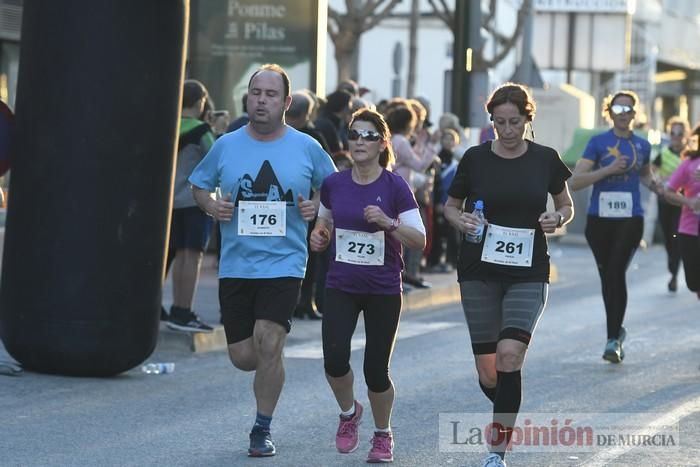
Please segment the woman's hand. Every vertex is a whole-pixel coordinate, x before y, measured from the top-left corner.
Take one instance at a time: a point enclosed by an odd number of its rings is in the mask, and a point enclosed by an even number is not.
[[[328,246],[330,242],[330,232],[325,226],[317,225],[313,230],[310,235],[309,244],[312,251],[317,252],[321,252],[325,250]]]
[[[473,214],[466,212],[462,212],[458,218],[458,222],[456,226],[462,233],[469,234],[473,234],[477,233],[481,225],[488,225],[488,221],[485,219],[483,219],[483,224],[481,219]]]
[[[378,225],[380,229],[385,230],[389,229],[392,225],[392,219],[385,214],[381,208],[375,205],[369,205],[364,208],[364,216],[365,220],[369,223],[374,223]]]
[[[541,214],[538,220],[542,229],[544,233],[553,233],[558,227],[560,223],[563,219],[563,215],[556,211],[552,212],[545,212]]]
[[[616,160],[604,168],[608,176],[619,175],[623,173],[628,169],[627,165],[628,161],[628,157],[624,156],[616,157]]]

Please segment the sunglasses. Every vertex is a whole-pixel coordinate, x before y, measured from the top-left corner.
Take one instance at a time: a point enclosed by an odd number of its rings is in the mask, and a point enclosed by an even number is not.
[[[611,112],[615,115],[620,115],[634,112],[634,108],[630,106],[626,105],[615,104],[610,107]]]
[[[683,130],[677,131],[679,130],[673,130],[675,131],[671,131],[670,134],[672,136],[684,136],[685,132]]]
[[[376,142],[382,140],[383,138],[381,134],[375,131],[366,130],[362,129],[350,129],[348,133],[348,140],[356,141],[361,137],[366,141],[372,142]]]

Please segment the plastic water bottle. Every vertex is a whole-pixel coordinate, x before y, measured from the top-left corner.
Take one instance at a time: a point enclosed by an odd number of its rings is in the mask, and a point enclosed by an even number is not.
[[[480,243],[482,240],[484,229],[484,217],[483,213],[484,205],[482,200],[477,200],[474,204],[474,209],[472,214],[478,217],[480,221],[480,225],[477,230],[477,231],[473,233],[469,232],[465,234],[465,237],[468,242],[476,243]]]
[[[166,374],[174,372],[175,364],[173,363],[149,363],[142,366],[142,372],[148,374]]]

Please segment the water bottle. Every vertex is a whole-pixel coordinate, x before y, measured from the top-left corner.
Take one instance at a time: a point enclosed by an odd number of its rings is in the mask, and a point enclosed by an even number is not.
[[[149,363],[142,366],[142,372],[148,374],[166,374],[174,372],[175,364],[173,363]]]
[[[483,213],[484,205],[482,200],[477,200],[474,204],[474,209],[472,214],[478,217],[480,221],[480,225],[475,233],[467,232],[465,235],[465,239],[469,242],[476,243],[480,243],[482,240],[484,229],[484,217]]]

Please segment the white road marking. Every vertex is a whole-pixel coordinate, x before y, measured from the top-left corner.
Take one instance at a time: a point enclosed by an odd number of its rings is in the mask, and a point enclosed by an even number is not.
[[[428,322],[408,321],[400,322],[397,339],[403,339],[458,326],[464,326],[464,324],[459,322]],[[289,358],[296,358],[319,359],[323,358],[322,344],[320,338],[316,338],[307,342],[287,346],[284,350],[284,357]],[[364,329],[360,329],[358,325],[355,335],[351,341],[351,351],[364,348],[365,344],[365,338]]]
[[[669,426],[688,416],[700,411],[700,396],[686,402],[672,410],[657,418],[652,420],[646,421],[646,427],[637,431],[635,434],[640,435],[654,435],[658,430],[653,427]],[[616,446],[605,450],[597,454],[582,464],[582,467],[602,467],[610,465],[616,459],[635,448],[635,446]]]

